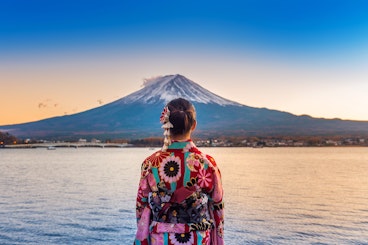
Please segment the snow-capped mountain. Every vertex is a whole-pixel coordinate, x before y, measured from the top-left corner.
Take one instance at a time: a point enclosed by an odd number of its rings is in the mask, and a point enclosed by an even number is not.
[[[128,104],[137,102],[142,103],[150,104],[159,103],[163,102],[166,103],[176,98],[180,97],[185,98],[194,103],[212,104],[216,104],[224,106],[228,105],[232,105],[241,106],[239,103],[225,99],[207,90],[196,83],[181,75],[177,74],[175,75],[170,75],[158,77],[145,81],[144,88],[125,97],[120,100],[121,104],[122,103]]]
[[[35,122],[13,125],[0,126],[0,131],[10,131],[13,135],[23,138],[62,139],[62,140],[83,138],[142,138],[156,136],[162,136],[162,131],[159,119],[162,109],[167,102],[175,98],[182,97],[192,101],[197,111],[197,123],[196,136],[213,137],[225,135],[247,136],[294,135],[368,135],[368,122],[341,120],[331,120],[294,115],[289,113],[265,108],[254,108],[223,98],[209,91],[192,81],[181,75],[169,75],[146,80],[143,88],[127,96],[103,106],[72,115],[51,118]]]

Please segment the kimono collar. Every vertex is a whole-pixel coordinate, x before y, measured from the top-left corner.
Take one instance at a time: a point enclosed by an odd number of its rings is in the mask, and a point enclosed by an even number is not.
[[[172,142],[168,147],[168,149],[181,149],[187,147],[187,145],[191,145],[195,147],[195,146],[192,140],[190,139],[183,141],[172,141]]]

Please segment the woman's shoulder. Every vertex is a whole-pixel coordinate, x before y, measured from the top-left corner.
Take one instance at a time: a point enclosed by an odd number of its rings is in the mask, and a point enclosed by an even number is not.
[[[155,152],[154,153],[147,157],[144,161],[145,164],[155,167],[157,167],[162,160],[167,157],[170,156],[170,152],[160,150]]]
[[[205,155],[207,159],[211,164],[212,166],[216,168],[217,166],[215,159],[211,156],[207,154],[205,154]]]
[[[215,159],[210,155],[205,153],[200,150],[195,146],[194,146],[188,151],[190,152],[194,154],[195,154],[201,158],[205,160],[210,167],[216,168],[217,166]]]

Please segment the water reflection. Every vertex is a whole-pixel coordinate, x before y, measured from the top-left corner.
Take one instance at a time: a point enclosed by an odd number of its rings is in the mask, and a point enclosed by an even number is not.
[[[247,241],[270,243],[293,243],[297,241],[307,243],[318,242],[335,244],[341,242],[350,244],[355,242],[359,243],[368,242],[368,177],[368,148],[291,148],[263,149],[233,148],[229,154],[223,155],[214,150],[213,153],[222,169],[226,193],[228,226],[237,226],[237,232],[244,232]]]
[[[228,244],[368,244],[368,148],[265,148],[261,149],[239,148],[208,148],[204,150],[215,157],[222,171],[226,202],[225,239]],[[135,231],[135,217],[134,202],[139,178],[140,164],[145,157],[153,152],[145,148],[137,149],[90,149],[58,149],[54,151],[47,151],[43,149],[1,150],[0,173],[0,244],[115,244],[122,243],[131,244]]]

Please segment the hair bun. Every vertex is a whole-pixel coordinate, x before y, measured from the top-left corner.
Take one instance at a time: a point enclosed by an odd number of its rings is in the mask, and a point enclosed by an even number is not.
[[[174,135],[181,135],[189,132],[193,125],[195,120],[195,110],[193,105],[188,101],[184,99],[180,98],[172,100],[168,103],[167,107],[168,107],[170,111],[170,115],[169,119],[173,126],[170,130],[173,136]]]

